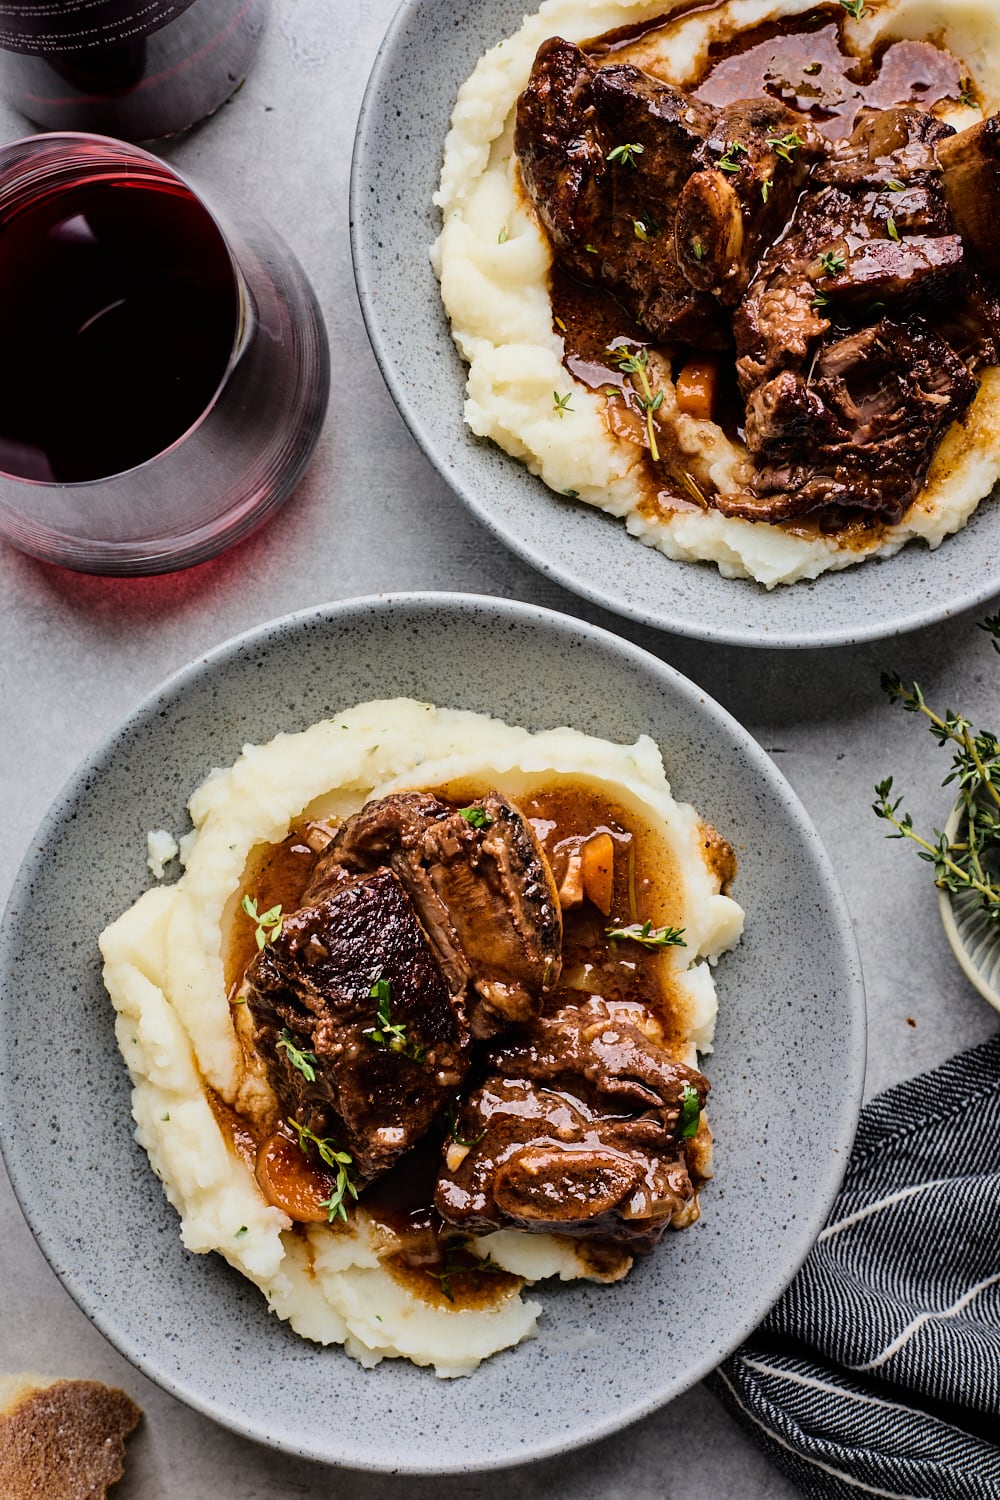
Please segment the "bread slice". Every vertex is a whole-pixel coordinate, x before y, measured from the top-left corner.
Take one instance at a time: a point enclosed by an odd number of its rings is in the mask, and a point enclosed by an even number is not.
[[[124,1392],[90,1380],[67,1380],[25,1376],[1,1376],[0,1381],[0,1497],[4,1500],[105,1500],[109,1486],[122,1477],[126,1439],[140,1421],[141,1410]]]

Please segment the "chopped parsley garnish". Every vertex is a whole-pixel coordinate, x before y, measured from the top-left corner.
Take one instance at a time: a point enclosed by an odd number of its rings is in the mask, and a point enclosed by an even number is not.
[[[267,944],[274,941],[280,933],[282,925],[282,908],[280,904],[274,906],[262,914],[258,913],[256,900],[244,895],[242,902],[242,909],[256,925],[255,938],[258,949],[262,950]]]
[[[308,1083],[314,1082],[316,1078],[317,1057],[313,1052],[302,1049],[297,1045],[292,1033],[285,1028],[279,1036],[276,1046],[284,1050],[289,1061],[294,1068],[301,1073]]]
[[[685,929],[679,929],[669,926],[654,929],[648,918],[643,924],[635,923],[620,927],[609,927],[605,929],[605,936],[614,944],[621,941],[633,941],[649,949],[655,949],[670,946],[686,946],[683,934]]]
[[[364,1030],[362,1035],[374,1045],[407,1057],[420,1065],[426,1060],[426,1050],[407,1036],[405,1023],[393,1023],[391,1016],[391,986],[389,981],[380,978],[375,980],[369,992],[371,998],[376,1001],[376,1026]]]

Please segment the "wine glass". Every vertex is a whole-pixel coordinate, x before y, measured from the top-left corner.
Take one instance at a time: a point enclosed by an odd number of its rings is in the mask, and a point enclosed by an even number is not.
[[[27,553],[81,571],[125,575],[154,574],[196,564],[253,531],[283,503],[302,474],[318,438],[329,395],[329,349],[316,297],[291,250],[255,212],[226,204],[137,146],[87,133],[37,135],[0,147],[0,329],[13,395],[0,408],[0,534]]]

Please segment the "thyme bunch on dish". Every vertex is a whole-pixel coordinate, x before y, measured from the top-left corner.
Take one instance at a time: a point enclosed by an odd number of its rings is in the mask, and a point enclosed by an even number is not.
[[[942,715],[929,706],[918,683],[907,687],[896,674],[882,674],[881,685],[892,703],[900,703],[905,711],[922,714],[937,745],[952,749],[951,769],[941,784],[957,788],[960,814],[954,838],[935,828],[932,840],[916,832],[910,812],[901,811],[902,797],[893,797],[893,778],[889,776],[875,787],[874,813],[891,825],[886,837],[908,839],[916,845],[919,857],[933,865],[936,886],[953,893],[977,892],[983,910],[991,919],[1000,921],[1000,741],[991,731],[977,731],[966,717],[948,708]],[[1000,654],[1000,613],[979,623],[991,635],[993,648]]]

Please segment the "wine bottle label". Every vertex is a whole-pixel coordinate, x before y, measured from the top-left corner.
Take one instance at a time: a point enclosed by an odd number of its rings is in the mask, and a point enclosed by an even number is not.
[[[140,38],[167,24],[188,8],[193,0],[0,0],[0,47],[19,52],[53,54],[77,52]]]

